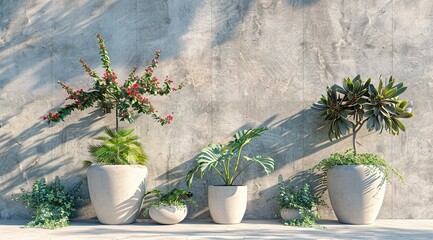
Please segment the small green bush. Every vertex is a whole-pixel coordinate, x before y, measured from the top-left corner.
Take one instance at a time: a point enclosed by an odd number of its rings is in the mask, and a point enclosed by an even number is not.
[[[306,183],[301,187],[295,186],[292,184],[292,180],[289,180],[289,186],[285,185],[282,175],[279,175],[278,180],[278,185],[279,193],[277,198],[277,202],[279,206],[280,210],[285,209],[295,209],[299,210],[300,219],[291,219],[282,221],[284,225],[292,226],[305,227],[319,227],[315,222],[320,219],[319,215],[317,211],[317,207],[326,204],[321,200],[319,196],[314,195],[311,191],[310,185]]]
[[[49,185],[46,184],[46,180],[43,178],[34,182],[33,185],[32,192],[26,192],[22,187],[21,189],[22,193],[14,200],[19,200],[23,201],[24,205],[33,209],[32,218],[33,220],[26,224],[26,227],[33,227],[40,228],[55,229],[68,226],[69,224],[69,218],[71,214],[75,209],[76,203],[78,201],[83,201],[80,197],[74,196],[83,183],[81,181],[76,184],[68,191],[66,191],[64,186],[62,185],[58,176],[56,176],[55,181]]]
[[[324,159],[315,166],[312,170],[320,170],[324,172],[325,177],[328,170],[333,167],[341,165],[363,165],[370,166],[376,168],[383,173],[387,181],[390,181],[390,173],[394,173],[398,177],[400,181],[403,181],[403,177],[397,172],[397,170],[390,165],[381,157],[377,155],[369,153],[354,154],[353,150],[347,150],[344,154],[340,153],[335,153],[331,154],[328,158]]]
[[[144,209],[143,214],[145,216],[149,213],[149,209],[153,206],[157,207],[162,206],[171,206],[175,207],[179,209],[183,209],[185,208],[187,203],[190,203],[194,205],[196,204],[195,200],[189,199],[194,195],[190,192],[183,189],[175,188],[166,194],[162,194],[161,191],[156,189],[148,192],[143,195],[143,199],[149,196],[153,196],[154,199],[148,202],[147,201],[147,205]]]

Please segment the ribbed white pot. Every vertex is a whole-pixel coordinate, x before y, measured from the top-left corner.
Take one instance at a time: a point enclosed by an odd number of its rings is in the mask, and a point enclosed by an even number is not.
[[[142,197],[145,192],[146,178],[148,172],[146,166],[136,165],[93,165],[88,168],[87,175],[88,184],[91,201],[99,221],[103,224],[129,224],[135,222],[140,210],[142,202]]]
[[[283,220],[287,220],[300,219],[300,217],[301,217],[298,209],[281,209],[280,212],[281,217]]]
[[[338,219],[341,223],[365,225],[372,224],[375,220],[380,210],[385,193],[386,181],[384,174],[376,168],[364,166],[365,165],[343,165],[334,167],[328,170],[327,181],[328,188],[331,204]]]
[[[176,224],[184,220],[187,215],[187,206],[180,208],[176,206],[169,206],[162,205],[158,206],[151,206],[149,210],[149,214],[151,218],[151,219],[160,224]]]
[[[217,186],[209,185],[208,188],[208,202],[210,213],[214,222],[221,224],[233,224],[240,223],[245,213],[247,204],[247,186]]]

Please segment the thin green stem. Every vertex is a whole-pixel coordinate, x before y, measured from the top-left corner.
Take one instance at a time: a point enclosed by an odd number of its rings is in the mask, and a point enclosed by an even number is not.
[[[118,116],[119,118],[118,113],[118,109],[116,106],[116,113],[115,111],[116,115],[116,123],[115,121],[116,127],[116,131],[117,133],[119,129]]]
[[[251,162],[248,164],[237,173],[233,179],[232,182],[233,183],[240,174],[247,168],[252,164],[255,163],[253,162],[255,161]]]
[[[230,161],[226,159],[223,161],[224,175],[223,179],[226,184],[228,184],[229,179],[229,175],[228,171],[229,171],[227,166],[227,162]]]
[[[225,183],[226,181],[222,173],[215,167],[213,167],[214,171],[215,169],[216,171],[223,180]]]
[[[233,183],[235,178],[234,174],[236,174],[237,170],[238,169],[241,156],[241,152],[242,152],[243,145],[242,145],[239,150],[236,162],[234,169],[232,179],[231,177],[231,182]]]

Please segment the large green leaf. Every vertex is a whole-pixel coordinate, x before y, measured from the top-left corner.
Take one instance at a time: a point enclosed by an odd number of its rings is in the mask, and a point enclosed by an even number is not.
[[[256,162],[256,163],[260,164],[260,167],[261,165],[268,176],[274,169],[274,160],[270,157],[266,157],[258,156],[252,157],[244,156],[244,158],[248,161]]]

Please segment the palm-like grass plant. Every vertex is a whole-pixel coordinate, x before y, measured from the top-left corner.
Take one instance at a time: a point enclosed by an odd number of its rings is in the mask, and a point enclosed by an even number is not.
[[[94,159],[94,161],[85,161],[84,164],[85,166],[89,166],[95,162],[99,164],[114,165],[146,165],[147,161],[147,156],[144,151],[140,142],[138,142],[138,136],[135,134],[133,134],[133,129],[121,129],[117,131],[113,131],[109,128],[105,128],[106,136],[99,136],[97,139],[103,142],[102,144],[94,145],[89,145],[89,151]]]

